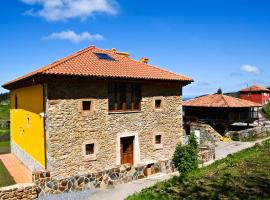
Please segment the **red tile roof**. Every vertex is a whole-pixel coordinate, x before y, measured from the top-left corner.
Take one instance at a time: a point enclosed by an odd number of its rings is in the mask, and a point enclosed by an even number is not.
[[[270,90],[263,86],[259,85],[253,85],[249,87],[241,90],[239,91],[244,92],[260,92],[258,91],[265,92],[270,92]]]
[[[25,75],[3,85],[3,87],[14,83],[22,80],[28,78],[38,75],[71,75],[80,76],[95,77],[118,78],[123,78],[146,79],[160,80],[179,81],[192,82],[192,79],[151,65],[140,62],[119,54],[114,50],[106,50],[98,48],[91,46],[80,51],[59,60],[53,63]],[[115,60],[107,60],[99,59],[95,53],[103,53],[107,54]]]
[[[232,108],[251,107],[257,107],[261,106],[261,104],[255,103],[250,101],[237,98],[221,94],[211,94],[213,95],[209,95],[196,98],[183,102],[183,106],[203,107],[222,107]]]

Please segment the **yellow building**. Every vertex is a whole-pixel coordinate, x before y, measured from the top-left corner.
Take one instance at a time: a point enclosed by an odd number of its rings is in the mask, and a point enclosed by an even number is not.
[[[45,142],[44,119],[44,104],[43,85],[37,84],[39,85],[30,86],[11,90],[10,98],[10,102],[11,136],[11,147],[13,152],[18,156],[24,158],[28,164],[28,167],[32,170],[42,169],[46,168]],[[27,159],[28,156],[32,159]]]

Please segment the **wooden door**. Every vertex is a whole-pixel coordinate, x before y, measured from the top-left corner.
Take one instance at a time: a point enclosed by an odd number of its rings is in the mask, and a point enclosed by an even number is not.
[[[133,164],[133,152],[134,136],[130,137],[127,137],[121,138],[121,164],[125,164],[128,163]]]

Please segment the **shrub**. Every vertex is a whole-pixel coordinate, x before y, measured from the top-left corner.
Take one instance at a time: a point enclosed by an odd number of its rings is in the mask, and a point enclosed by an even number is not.
[[[191,134],[189,138],[189,142],[188,145],[182,145],[180,144],[176,147],[173,158],[173,163],[182,176],[180,177],[185,177],[191,172],[197,169],[198,167],[198,146],[195,135],[193,134]]]
[[[262,111],[269,119],[270,117],[270,102],[268,103],[267,104],[263,106]]]
[[[197,138],[196,137],[194,133],[191,133],[189,137],[188,144],[190,146],[197,150],[198,148]]]

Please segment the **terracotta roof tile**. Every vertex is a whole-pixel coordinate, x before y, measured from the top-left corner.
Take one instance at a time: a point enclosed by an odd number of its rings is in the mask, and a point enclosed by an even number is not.
[[[8,85],[24,79],[29,78],[36,75],[68,75],[83,76],[96,77],[119,78],[151,79],[162,80],[181,81],[192,82],[192,79],[151,65],[140,62],[119,54],[114,50],[105,50],[91,46],[71,55],[61,59],[47,66],[41,68],[5,84],[4,87]],[[107,60],[99,59],[95,53],[104,53],[108,55],[115,60]]]
[[[241,90],[239,91],[244,92],[255,92],[256,90],[256,92],[260,91],[264,92],[262,91],[269,92],[270,92],[270,90],[263,86],[259,85],[253,85],[249,87]]]
[[[225,107],[232,108],[251,107],[257,107],[261,106],[261,104],[255,103],[250,101],[237,98],[221,94],[211,94],[213,95],[209,95],[196,98],[183,102],[183,106],[203,107]]]

